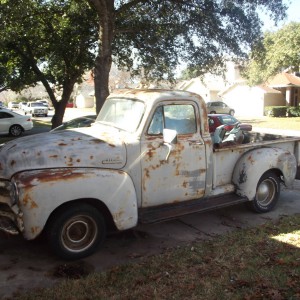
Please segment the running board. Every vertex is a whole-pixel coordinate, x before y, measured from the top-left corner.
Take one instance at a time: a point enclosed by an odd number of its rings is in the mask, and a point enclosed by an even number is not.
[[[141,208],[139,210],[139,223],[152,223],[164,220],[172,219],[180,216],[189,214],[197,212],[202,212],[216,209],[234,205],[248,201],[247,197],[242,197],[232,193],[228,194],[214,197],[204,198],[193,200],[185,201],[178,203],[165,205],[161,205],[153,207]]]

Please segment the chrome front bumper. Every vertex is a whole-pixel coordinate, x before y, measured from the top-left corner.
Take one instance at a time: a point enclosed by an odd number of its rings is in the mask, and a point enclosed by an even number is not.
[[[16,235],[24,230],[23,218],[23,214],[20,210],[17,204],[18,200],[18,195],[17,190],[15,185],[9,181],[5,181],[1,180],[0,183],[0,231],[3,231],[9,234]]]

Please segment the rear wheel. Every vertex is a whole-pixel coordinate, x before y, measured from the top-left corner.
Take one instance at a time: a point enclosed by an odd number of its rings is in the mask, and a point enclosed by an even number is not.
[[[16,137],[22,134],[23,130],[21,126],[16,124],[14,125],[12,125],[9,130],[10,135],[14,136],[15,137]]]
[[[92,254],[103,241],[106,235],[106,226],[104,218],[100,212],[92,206],[85,204],[76,204],[74,205],[58,211],[55,215],[51,217],[50,223],[47,227],[47,234],[50,245],[55,254],[65,259],[78,259]]]
[[[280,181],[277,175],[273,172],[266,172],[260,179],[257,186],[255,198],[253,201],[249,202],[250,206],[255,212],[262,213],[268,212],[272,210],[276,205],[278,201],[280,193]]]

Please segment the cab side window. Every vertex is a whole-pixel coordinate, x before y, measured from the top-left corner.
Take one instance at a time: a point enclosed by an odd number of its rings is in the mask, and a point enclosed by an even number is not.
[[[178,134],[190,134],[196,132],[196,124],[195,111],[193,106],[189,104],[179,105],[166,105],[158,107],[154,113],[153,117],[148,130],[148,135],[157,135],[162,134],[164,128],[176,130]]]

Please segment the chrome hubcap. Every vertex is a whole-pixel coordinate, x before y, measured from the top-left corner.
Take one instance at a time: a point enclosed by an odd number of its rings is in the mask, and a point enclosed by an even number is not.
[[[85,250],[93,244],[96,239],[98,232],[98,228],[96,223],[93,219],[88,216],[76,216],[68,221],[64,226],[62,232],[62,242],[65,248],[72,252],[80,252]]]
[[[267,179],[260,183],[260,184],[257,191],[257,195],[256,198],[258,203],[262,206],[268,206],[272,201],[275,195],[276,189],[275,183],[270,179]]]

